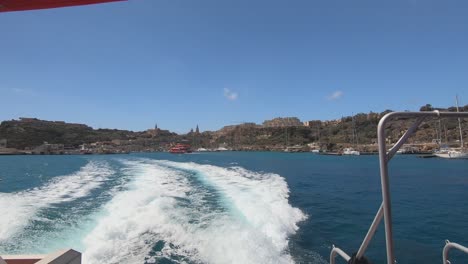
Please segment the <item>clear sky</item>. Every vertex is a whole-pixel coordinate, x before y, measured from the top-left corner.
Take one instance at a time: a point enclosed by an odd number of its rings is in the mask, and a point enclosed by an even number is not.
[[[218,129],[225,125],[243,122],[258,122],[278,116],[297,116],[302,120],[333,119],[359,112],[394,110],[415,110],[427,103],[443,107],[454,105],[454,95],[458,94],[463,105],[468,103],[468,1],[399,0],[391,1],[359,0],[284,1],[224,0],[195,1],[163,0],[131,0],[126,2],[67,8],[22,12],[0,13],[0,121],[24,116],[50,120],[85,123],[97,128],[147,129],[157,123],[160,127],[178,132],[185,132],[199,124],[201,130]]]

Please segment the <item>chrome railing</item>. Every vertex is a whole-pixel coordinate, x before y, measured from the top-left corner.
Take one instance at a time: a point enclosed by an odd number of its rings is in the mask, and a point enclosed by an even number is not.
[[[449,264],[451,263],[448,259],[449,250],[453,248],[457,249],[467,254],[468,254],[468,248],[457,243],[450,242],[449,240],[446,240],[446,244],[443,249],[443,264]]]
[[[335,264],[336,255],[338,254],[339,255],[345,260],[348,262],[350,260],[350,256],[348,255],[342,250],[338,248],[336,248],[333,244],[332,246],[332,250],[330,254],[330,264]]]
[[[420,124],[427,118],[468,118],[468,112],[439,112],[438,110],[429,112],[391,112],[382,117],[377,127],[379,154],[380,174],[381,178],[382,198],[382,202],[368,231],[361,245],[356,254],[356,259],[362,258],[378,227],[383,217],[384,218],[386,247],[387,257],[387,264],[392,264],[396,263],[394,252],[393,234],[390,191],[388,171],[388,163],[408,139],[411,135],[415,133]],[[412,125],[390,150],[387,153],[386,140],[386,135],[385,130],[387,123],[393,118],[416,118],[416,120]],[[448,256],[448,251],[452,248],[456,248],[468,254],[467,248],[455,243],[447,242],[443,252],[443,264],[451,263],[447,260]],[[334,264],[337,253],[348,262],[350,257],[342,250],[333,246],[330,256],[330,264]]]

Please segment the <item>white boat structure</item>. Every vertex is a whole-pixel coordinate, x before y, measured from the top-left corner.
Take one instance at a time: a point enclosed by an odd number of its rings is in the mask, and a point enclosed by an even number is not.
[[[206,152],[209,150],[205,148],[199,148],[195,151],[200,152]]]
[[[223,147],[218,147],[218,148],[214,150],[217,152],[228,151],[228,149]]]
[[[386,114],[380,121],[377,129],[379,153],[380,175],[381,181],[382,201],[378,210],[360,246],[355,253],[351,256],[341,249],[332,245],[332,249],[330,253],[330,264],[335,264],[337,255],[341,257],[348,263],[358,264],[369,263],[365,257],[365,253],[375,234],[379,226],[380,222],[384,221],[385,240],[386,250],[386,263],[391,264],[400,263],[396,258],[395,253],[393,236],[394,238],[391,200],[389,169],[389,163],[406,141],[414,134],[421,123],[430,118],[468,118],[468,112],[439,112],[438,110],[429,112],[394,112]],[[394,146],[387,150],[385,129],[391,119],[397,119],[399,118],[415,118],[416,120],[412,125],[397,142]],[[450,250],[455,249],[468,254],[468,247],[446,240],[445,245],[442,251],[442,264],[450,264],[449,257]],[[402,264],[407,262],[401,261]]]
[[[352,138],[353,136],[352,142],[356,147],[358,143],[357,140],[357,135],[355,125],[355,120],[353,115],[352,120]],[[352,148],[345,148],[343,151],[342,155],[352,155],[359,156],[360,154],[360,152]]]
[[[342,154],[345,155],[354,155],[359,156],[360,154],[360,152],[356,150],[355,150],[352,148],[346,148],[344,149]]]
[[[404,146],[396,152],[398,153],[396,154],[414,154],[418,152],[418,149],[414,147],[408,146]]]
[[[454,159],[468,159],[468,152],[463,151],[463,149],[458,150],[456,149],[445,149],[447,150],[442,150],[435,152],[434,151],[434,155],[441,158]]]
[[[60,264],[81,264],[81,253],[72,249],[66,249],[62,250],[46,255],[4,255],[0,256],[0,264]]]
[[[468,152],[464,147],[463,137],[463,133],[461,125],[461,121],[458,117],[458,121],[460,140],[460,147],[459,149],[455,148],[450,148],[442,149],[436,152],[434,152],[434,155],[441,158],[452,159],[468,159]],[[456,96],[456,103],[457,113],[459,113],[458,96]]]

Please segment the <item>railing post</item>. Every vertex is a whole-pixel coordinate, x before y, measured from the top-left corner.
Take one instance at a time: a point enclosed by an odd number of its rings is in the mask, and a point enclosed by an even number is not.
[[[382,203],[368,231],[356,255],[356,258],[359,259],[363,256],[379,225],[382,219],[383,215],[383,203]]]
[[[448,246],[450,242],[451,241],[447,240],[445,242],[446,244],[443,249],[443,264],[450,264],[450,261],[448,259],[448,255],[450,247]]]
[[[378,135],[379,157],[381,179],[381,183],[383,204],[384,218],[385,230],[386,242],[387,260],[387,264],[394,264],[395,258],[394,259],[393,238],[392,224],[391,207],[391,201],[389,185],[388,172],[388,158],[386,148],[386,138],[385,127],[387,119],[391,116],[391,113],[384,116],[380,121],[378,127]]]

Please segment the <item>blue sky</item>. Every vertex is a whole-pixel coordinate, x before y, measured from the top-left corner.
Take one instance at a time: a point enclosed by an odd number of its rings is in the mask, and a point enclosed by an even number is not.
[[[69,8],[22,12],[0,13],[0,121],[24,116],[83,123],[96,127],[144,130],[157,124],[161,127],[178,132],[186,132],[197,124],[204,130],[218,129],[225,125],[243,122],[258,122],[278,116],[298,116],[301,120],[332,119],[360,112],[392,110],[418,110],[421,105],[428,103],[442,107],[454,105],[454,95],[459,94],[462,105],[468,103],[468,1],[419,0],[385,1],[366,0],[346,1],[325,0],[318,1],[226,1],[132,0],[125,2]]]

